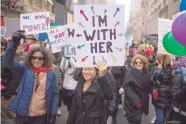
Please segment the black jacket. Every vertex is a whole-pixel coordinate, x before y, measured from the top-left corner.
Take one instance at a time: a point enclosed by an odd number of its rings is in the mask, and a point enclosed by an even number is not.
[[[141,119],[142,113],[148,114],[149,104],[149,93],[152,93],[152,84],[150,78],[150,74],[149,74],[146,72],[140,72],[139,70],[135,69],[130,69],[132,70],[128,71],[125,77],[126,77],[124,83],[125,81],[124,88],[125,93],[124,108],[126,113],[127,118],[130,122],[137,123],[141,122]],[[140,103],[142,106],[141,110],[140,108],[139,110],[136,106],[137,103]]]
[[[113,89],[111,84],[108,78],[108,75],[106,75],[102,77],[99,77],[93,81],[89,88],[88,88],[86,92],[83,93],[84,80],[80,80],[77,85],[73,99],[72,107],[67,121],[67,124],[102,124],[104,120],[104,101],[107,100],[112,100],[113,98]]]
[[[119,89],[123,86],[122,85],[123,79],[122,81],[123,77],[121,76],[123,76],[122,72],[122,68],[120,67],[112,67],[111,69],[111,73],[112,73],[115,79],[116,83],[117,89]]]
[[[182,111],[186,112],[186,82],[185,82],[181,73],[176,73],[174,76],[172,83],[172,94],[174,99],[173,102],[173,106],[177,108],[180,108],[181,106],[181,111]]]
[[[153,101],[154,106],[163,108],[167,106],[166,105],[170,104],[171,102],[172,97],[171,93],[172,77],[172,71],[171,66],[166,67],[168,68],[163,68],[160,72],[159,74],[157,71],[157,68],[155,67],[156,69],[154,69],[154,72],[155,70],[153,79],[154,85],[154,90],[155,88],[158,92],[159,96],[157,101]]]
[[[5,90],[4,88],[1,92],[1,94],[4,98],[8,98],[7,99],[12,97],[12,96],[16,94],[16,90],[19,84],[21,77],[18,77],[15,72],[12,72],[11,70],[4,66],[4,65],[1,61],[1,76],[2,80],[1,85],[5,86]]]

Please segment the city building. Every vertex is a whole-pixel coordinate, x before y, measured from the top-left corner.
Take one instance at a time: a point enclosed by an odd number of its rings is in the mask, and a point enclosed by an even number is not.
[[[168,0],[168,17],[169,19],[173,19],[177,16],[179,12],[179,8],[180,0]]]
[[[78,3],[79,4],[83,5],[86,4],[106,4],[107,2],[107,0],[79,0]]]
[[[19,18],[21,13],[30,13],[37,12],[48,11],[50,14],[50,18],[51,22],[54,22],[55,21],[53,4],[52,0],[1,0],[1,16],[7,17],[10,18]]]

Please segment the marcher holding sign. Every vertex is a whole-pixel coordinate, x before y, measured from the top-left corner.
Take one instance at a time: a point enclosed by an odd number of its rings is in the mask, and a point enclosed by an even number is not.
[[[60,52],[64,44],[64,33],[65,35],[64,31],[64,27],[62,26],[55,28],[50,30],[47,32],[49,40],[49,43],[51,47],[52,52],[55,53]]]
[[[50,29],[50,21],[49,12],[37,12],[39,13],[35,13],[21,14],[20,17],[20,29],[25,31],[26,34],[34,34],[41,33],[45,32]]]
[[[80,45],[77,46],[81,46],[76,50],[76,54],[77,62],[79,67],[93,67],[96,65],[96,61],[101,60],[105,61],[106,62],[108,66],[123,66],[124,62],[124,16],[124,6],[110,5],[98,5],[94,6],[88,5],[85,6],[81,5],[76,5],[78,6],[74,6],[75,18],[76,27],[74,27],[75,31],[74,31],[76,36],[75,43]],[[67,32],[70,34],[73,31],[71,28],[71,32]]]

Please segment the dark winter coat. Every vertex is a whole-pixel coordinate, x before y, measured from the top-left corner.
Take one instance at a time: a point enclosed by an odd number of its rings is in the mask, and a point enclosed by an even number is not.
[[[139,123],[141,122],[141,118],[143,113],[148,114],[149,104],[149,93],[152,93],[152,84],[150,80],[150,74],[149,74],[146,72],[142,72],[136,69],[130,69],[132,70],[128,71],[125,77],[126,77],[124,82],[125,82],[124,86],[125,96],[124,105],[124,109],[127,115],[126,115],[128,120],[131,122],[135,123]],[[137,103],[140,103],[142,106],[139,110],[136,106]]]
[[[115,79],[117,88],[119,90],[122,86],[122,81],[123,83],[122,76],[123,76],[122,73],[122,68],[120,67],[112,67],[111,69],[111,73],[112,73]]]
[[[86,92],[83,92],[83,87],[85,82],[84,80],[80,80],[78,83],[74,94],[72,106],[67,122],[67,124],[102,124],[104,117],[104,101],[107,100],[112,100],[113,98],[113,89],[111,84],[107,75],[104,76],[95,78],[94,80]]]
[[[152,75],[154,75],[153,79],[154,85],[154,90],[155,88],[158,92],[158,94],[159,96],[157,101],[153,101],[153,103],[155,107],[160,107],[162,108],[167,107],[165,106],[171,103],[172,96],[171,93],[172,76],[172,71],[171,66],[166,67],[168,68],[163,68],[158,74],[157,68],[155,67],[156,69],[154,69],[154,74]]]
[[[1,78],[2,80],[1,85],[5,86],[5,89],[2,90],[1,93],[2,96],[7,99],[10,98],[16,94],[16,90],[18,86],[21,79],[21,77],[20,77],[14,73],[9,69],[6,67],[5,66],[1,60]],[[2,57],[1,58],[2,60]]]
[[[173,104],[174,107],[179,108],[181,107],[181,111],[182,111],[186,112],[186,82],[185,82],[181,73],[176,73],[174,76],[172,83],[172,94],[174,99]]]

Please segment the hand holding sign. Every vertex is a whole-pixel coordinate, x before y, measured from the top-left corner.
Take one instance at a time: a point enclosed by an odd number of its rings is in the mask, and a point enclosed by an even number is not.
[[[103,61],[98,61],[96,64],[97,68],[99,71],[99,76],[101,76],[105,75],[105,74],[107,70],[107,66],[105,62]]]

